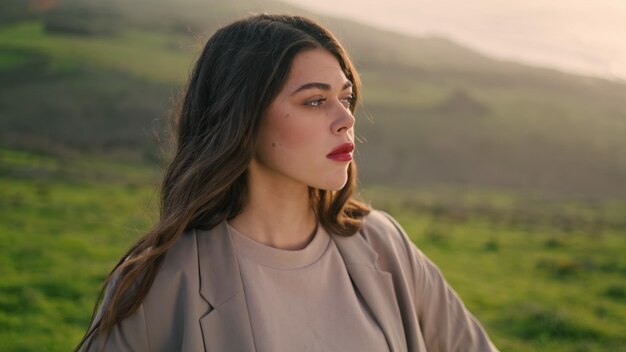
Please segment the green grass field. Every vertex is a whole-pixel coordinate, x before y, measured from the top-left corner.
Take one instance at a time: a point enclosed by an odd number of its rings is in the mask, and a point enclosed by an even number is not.
[[[504,351],[617,351],[626,347],[626,272],[625,203],[617,201],[598,204],[529,200],[517,195],[485,192],[459,193],[434,190],[410,193],[367,187],[363,193],[377,207],[387,210],[398,219],[417,245],[439,266],[470,309],[484,324],[495,343]],[[150,168],[101,160],[62,160],[3,149],[0,153],[0,303],[0,351],[68,351],[76,344],[87,325],[94,300],[102,281],[122,253],[155,220],[158,172]]]
[[[122,252],[142,230],[146,229],[154,215],[154,187],[150,186],[150,171],[103,161],[74,160],[65,165],[58,160],[16,152],[1,151],[0,157],[0,278],[0,351],[67,351],[78,342],[88,321],[98,287]]]

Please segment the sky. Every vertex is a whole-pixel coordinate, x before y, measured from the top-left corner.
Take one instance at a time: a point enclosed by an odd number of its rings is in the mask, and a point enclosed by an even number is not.
[[[564,71],[607,78],[613,80],[626,80],[626,0],[429,0],[283,0],[289,3],[318,12],[339,17],[346,17],[378,27],[420,36],[429,35],[445,36],[480,52],[496,58],[523,62],[533,65],[555,68]]]

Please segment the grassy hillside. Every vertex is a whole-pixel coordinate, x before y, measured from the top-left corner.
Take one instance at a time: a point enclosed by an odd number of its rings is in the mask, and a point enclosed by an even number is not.
[[[463,194],[405,190],[395,193],[383,188],[366,188],[363,193],[377,207],[388,211],[399,220],[419,248],[435,261],[469,308],[483,323],[494,341],[503,351],[617,351],[626,344],[626,284],[626,260],[622,254],[626,249],[623,235],[626,230],[626,202],[593,204],[549,199],[537,199],[520,194],[468,192]],[[0,321],[0,351],[68,351],[78,342],[87,325],[96,294],[105,276],[128,246],[155,220],[156,210],[155,182],[159,174],[152,168],[114,161],[78,158],[73,161],[12,150],[1,149],[0,154]]]
[[[318,17],[341,36],[364,78],[364,104],[358,113],[359,157],[362,181],[369,184],[428,187],[443,185],[458,187],[532,191],[571,197],[592,197],[609,198],[626,196],[626,148],[626,84],[573,75],[490,59],[442,38],[415,38],[378,30],[350,21]],[[0,144],[6,147],[47,152],[65,156],[92,153],[115,155],[131,160],[158,160],[158,136],[162,136],[195,56],[212,30],[234,18],[259,10],[302,12],[277,2],[239,1],[226,5],[218,1],[75,1],[66,0],[51,8],[34,11],[12,8],[0,26]],[[5,8],[16,1],[7,1]]]

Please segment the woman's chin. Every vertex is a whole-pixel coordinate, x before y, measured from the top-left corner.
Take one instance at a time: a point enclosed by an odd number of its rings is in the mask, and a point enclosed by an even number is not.
[[[332,191],[338,191],[344,188],[347,183],[347,177],[344,178],[336,180],[328,180],[328,181],[313,187],[321,190]]]

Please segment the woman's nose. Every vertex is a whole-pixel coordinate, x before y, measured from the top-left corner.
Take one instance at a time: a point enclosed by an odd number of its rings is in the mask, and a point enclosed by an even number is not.
[[[351,111],[340,104],[338,104],[336,115],[336,117],[331,126],[332,132],[335,133],[339,133],[344,130],[349,131],[354,125],[355,119]]]

